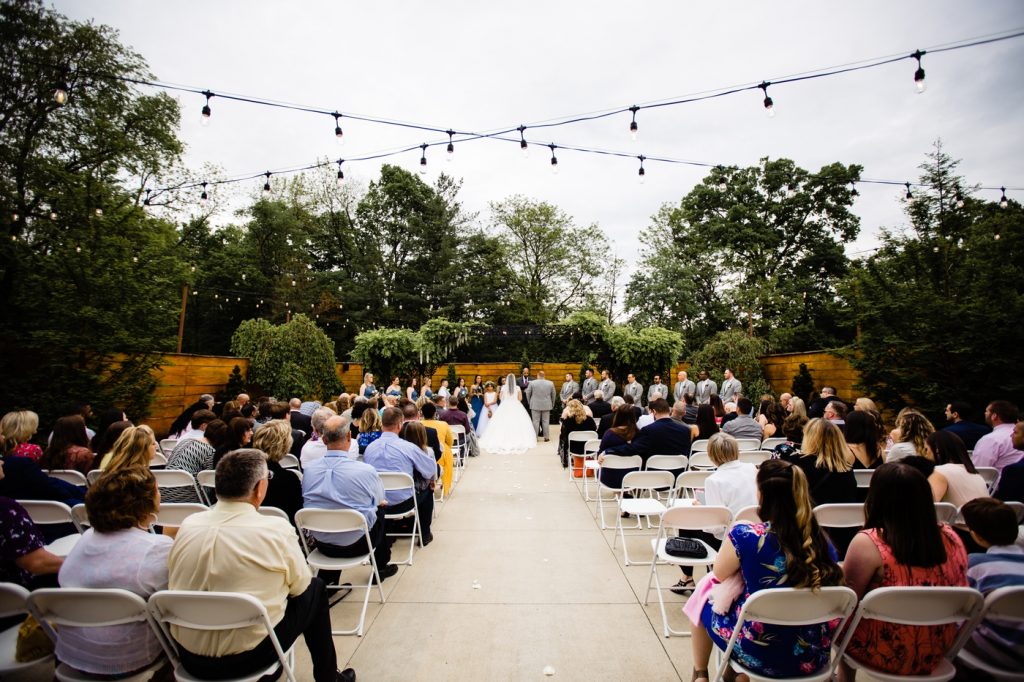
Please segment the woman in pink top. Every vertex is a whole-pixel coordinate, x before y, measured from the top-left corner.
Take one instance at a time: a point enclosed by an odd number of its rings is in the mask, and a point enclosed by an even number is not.
[[[930,488],[924,475],[910,464],[893,461],[878,467],[873,474],[865,506],[865,528],[856,535],[846,555],[843,568],[848,586],[861,597],[873,589],[892,586],[967,586],[967,556],[962,542],[948,525],[938,523]],[[845,653],[863,664],[887,673],[901,675],[928,675],[938,666],[957,634],[956,625],[924,626],[903,625],[866,619],[859,622]],[[855,670],[844,663],[840,668],[840,681],[849,682],[855,679]]]
[[[89,439],[84,420],[81,415],[73,415],[59,418],[55,424],[51,440],[39,463],[41,468],[45,470],[60,469],[75,469],[86,475],[93,467],[94,456],[89,446]]]
[[[41,459],[43,452],[40,446],[28,442],[38,429],[39,418],[35,412],[24,410],[17,410],[5,414],[0,422],[0,432],[2,432],[2,444],[0,450],[5,456],[15,456],[26,457],[36,462]]]
[[[936,464],[934,471],[927,479],[932,489],[934,502],[949,502],[959,508],[972,499],[989,496],[988,486],[973,464],[961,439],[950,431],[937,431],[928,436],[926,443],[926,450],[929,456]]]

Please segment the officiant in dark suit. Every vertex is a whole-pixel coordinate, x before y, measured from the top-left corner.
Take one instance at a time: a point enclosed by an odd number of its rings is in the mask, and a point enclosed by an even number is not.
[[[527,367],[523,367],[521,375],[516,381],[517,385],[521,392],[521,402],[527,413],[532,415],[527,397],[527,390],[531,381],[530,374],[530,369]]]

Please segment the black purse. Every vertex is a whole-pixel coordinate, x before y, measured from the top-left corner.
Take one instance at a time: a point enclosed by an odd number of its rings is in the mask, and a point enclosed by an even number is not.
[[[671,556],[682,558],[699,559],[708,557],[707,547],[702,543],[689,538],[673,537],[667,540],[665,548],[665,552]]]

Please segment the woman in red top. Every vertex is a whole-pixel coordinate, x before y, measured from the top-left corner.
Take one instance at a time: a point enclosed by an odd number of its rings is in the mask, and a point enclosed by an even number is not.
[[[39,418],[35,412],[24,410],[19,410],[6,413],[0,421],[0,430],[3,438],[0,450],[4,456],[15,456],[26,457],[36,462],[41,459],[43,452],[40,446],[28,442],[38,429]]]
[[[80,471],[83,475],[88,473],[92,468],[94,456],[89,446],[89,440],[84,420],[79,414],[60,418],[56,421],[51,440],[39,463],[42,469],[74,469]]]

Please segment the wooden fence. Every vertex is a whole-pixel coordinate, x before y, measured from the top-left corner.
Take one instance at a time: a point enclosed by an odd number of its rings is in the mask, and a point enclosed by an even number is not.
[[[157,370],[159,383],[155,393],[150,415],[145,421],[161,436],[165,435],[174,419],[203,393],[215,394],[223,389],[235,365],[239,366],[244,376],[248,370],[248,358],[179,354],[164,354],[165,365]],[[826,384],[835,386],[839,395],[844,398],[854,396],[858,374],[845,359],[826,351],[763,356],[760,361],[775,394],[788,392],[801,363],[805,363],[812,372],[817,389]],[[497,363],[456,363],[456,374],[471,383],[476,374],[493,381],[510,373],[519,376],[520,362]],[[577,378],[580,368],[579,363],[537,363],[531,363],[532,375],[542,370],[558,387],[568,372]],[[362,382],[363,366],[357,363],[337,363],[336,373],[348,391],[355,391]],[[447,375],[447,365],[441,365],[431,378],[435,390]],[[670,386],[674,383],[677,371],[688,369],[688,364],[683,363],[676,366],[663,381]],[[377,386],[386,386],[391,377],[377,377]]]

